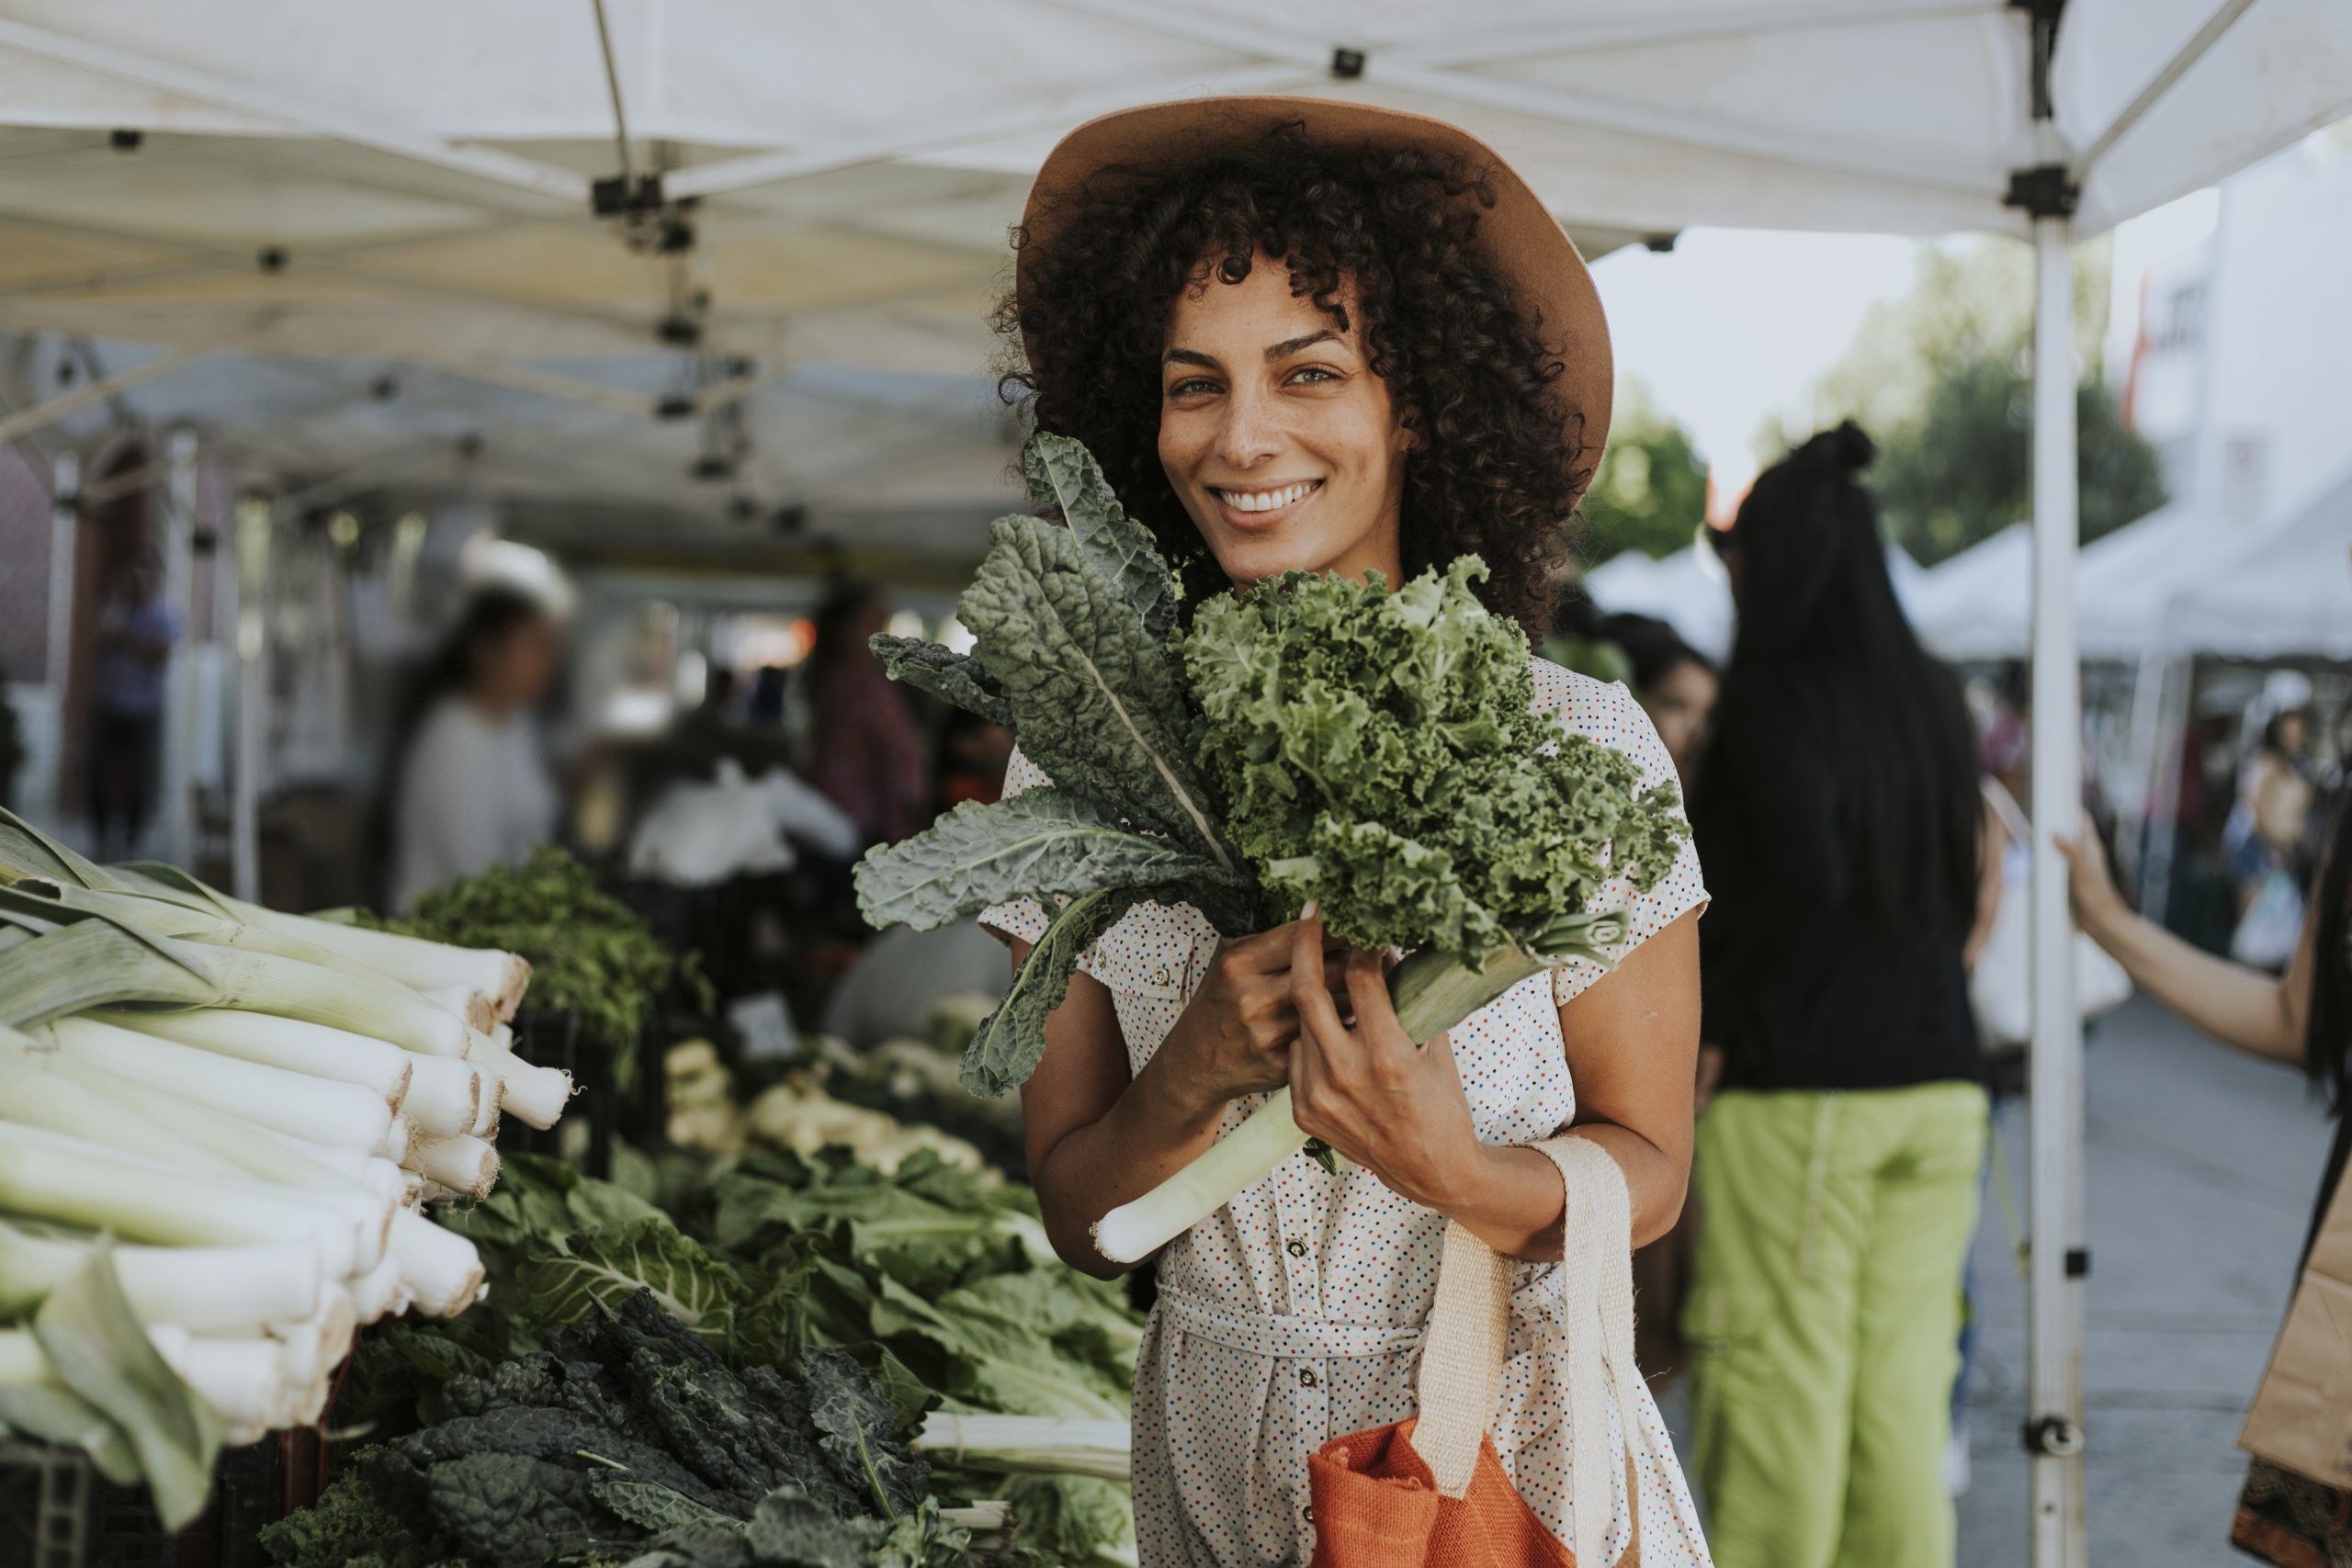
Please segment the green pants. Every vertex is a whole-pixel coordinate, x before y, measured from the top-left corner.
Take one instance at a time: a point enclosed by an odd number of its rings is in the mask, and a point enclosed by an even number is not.
[[[1951,1568],[1956,1522],[1942,1472],[1962,1312],[1962,1262],[1974,1228],[1987,1120],[1986,1096],[1973,1084],[1940,1083],[1893,1090],[1723,1092],[1699,1122],[1693,1182],[1701,1211],[1693,1286],[1682,1319],[1690,1349],[1692,1455],[1714,1558],[1720,1568]]]

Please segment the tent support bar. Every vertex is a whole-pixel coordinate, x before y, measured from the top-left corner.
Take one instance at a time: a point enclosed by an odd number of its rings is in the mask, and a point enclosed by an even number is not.
[[[2073,286],[2069,223],[2061,216],[2034,219],[2037,286],[2034,347],[2032,478],[2034,554],[2032,612],[2031,814],[2034,824],[2030,916],[2031,1038],[2029,1107],[2030,1225],[2028,1400],[2025,1435],[2030,1455],[2033,1568],[2086,1568],[2082,1359],[2086,1256],[2081,1154],[2084,1129],[2082,1035],[2075,1002],[2067,868],[2051,835],[2074,829],[2080,814],[2081,728],[2074,576],[2078,530],[2076,413],[2073,369]]]
[[[2084,183],[2096,164],[2209,52],[2221,38],[2252,6],[2255,0],[2224,0],[2135,97],[2075,161],[2074,174],[2076,184]]]
[[[408,128],[371,122],[364,117],[254,83],[232,80],[184,65],[11,19],[0,18],[0,46],[186,96],[571,203],[584,209],[589,200],[589,181],[579,174],[485,147],[458,145]]]
[[[209,353],[211,349],[186,349],[91,381],[42,403],[0,417],[0,440],[8,440],[45,427],[88,404],[107,399],[120,390],[164,375]]]

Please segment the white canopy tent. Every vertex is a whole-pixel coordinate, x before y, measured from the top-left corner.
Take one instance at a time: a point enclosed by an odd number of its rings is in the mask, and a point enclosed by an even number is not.
[[[976,328],[1027,172],[1057,134],[1102,108],[1193,92],[1277,89],[1365,97],[1455,118],[1498,145],[1563,212],[1595,233],[1658,233],[1698,223],[1933,233],[1976,229],[2031,238],[2041,266],[2035,411],[2035,816],[2065,820],[2077,791],[2072,570],[2076,530],[2068,243],[2216,179],[2352,109],[2352,8],[2336,0],[1480,0],[1439,9],[1401,0],[1303,0],[1272,17],[1249,0],[895,0],[849,6],[808,0],[524,0],[324,9],[295,0],[6,0],[1,5],[0,331],[91,333],[150,345],[148,396],[187,357],[257,352],[414,361],[648,422],[674,410],[730,456],[757,419],[723,412],[816,364],[976,376],[988,344]],[[2082,1562],[2080,1043],[2065,963],[2035,966],[2031,1413],[2035,1562]],[[2034,882],[2035,951],[2065,952],[2063,869],[2043,844]],[[7,416],[11,436],[73,412],[49,407]],[[496,434],[467,483],[492,487]]]
[[[1689,646],[1720,665],[1729,658],[1736,629],[1736,612],[1725,570],[1718,558],[1701,542],[1656,559],[1635,551],[1625,551],[1582,576],[1580,587],[1603,614],[1634,613],[1667,622]],[[1886,553],[1890,579],[1908,615],[1931,578],[1899,546],[1889,545]]]
[[[2177,648],[2248,660],[2293,656],[2352,660],[2352,471],[2346,477],[2254,548],[2177,597],[2165,615],[2168,636]]]

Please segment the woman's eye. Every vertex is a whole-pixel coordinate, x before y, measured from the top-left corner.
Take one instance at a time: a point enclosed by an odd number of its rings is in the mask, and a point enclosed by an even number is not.
[[[1308,377],[1314,377],[1325,380],[1335,380],[1339,378],[1335,373],[1326,368],[1317,367],[1307,367],[1299,371],[1296,378],[1303,379]]]
[[[1214,384],[1204,379],[1193,378],[1176,384],[1169,389],[1169,395],[1174,397],[1185,396],[1196,391],[1213,389]]]

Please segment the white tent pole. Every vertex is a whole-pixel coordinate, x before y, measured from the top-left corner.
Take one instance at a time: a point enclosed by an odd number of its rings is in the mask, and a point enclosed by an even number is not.
[[[195,744],[194,552],[195,513],[198,496],[198,435],[186,427],[175,429],[166,437],[162,562],[164,597],[180,628],[166,653],[160,825],[167,861],[184,867],[195,864],[195,822],[191,795]]]
[[[51,707],[56,764],[51,810],[60,820],[68,815],[69,805],[79,805],[74,780],[65,771],[72,716],[69,708],[77,547],[80,529],[80,457],[75,452],[62,452],[53,460],[51,494],[51,517],[45,678]]]
[[[237,503],[232,547],[235,558],[235,644],[237,662],[234,709],[234,742],[231,791],[232,890],[236,897],[256,902],[261,897],[258,863],[258,807],[262,791],[268,680],[267,592],[276,518],[274,504],[257,498],[248,498]]]
[[[2034,535],[2030,812],[2035,825],[2030,906],[2032,1024],[2029,1109],[2030,1234],[2028,1440],[2030,1461],[2032,1562],[2036,1568],[2086,1568],[2083,1460],[2082,1351],[2085,1251],[2081,1150],[2084,1121],[2081,1025],[2075,1007],[2067,869],[2050,835],[2075,829],[2081,811],[2079,674],[2073,579],[2077,544],[2077,468],[2070,223],[2052,214],[2034,219],[2037,284],[2034,359],[2032,483]]]

